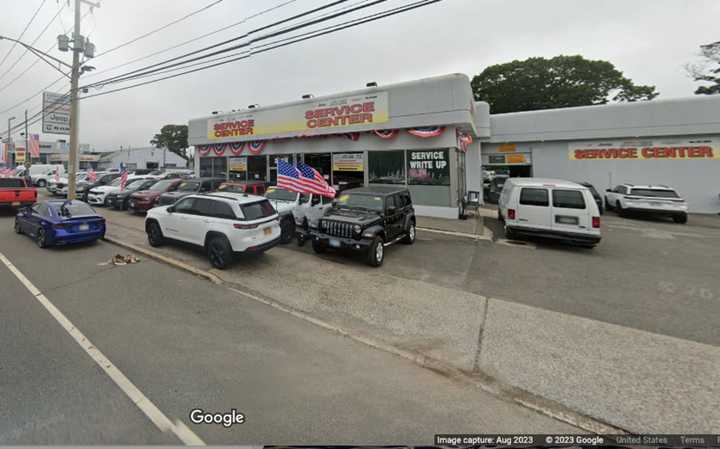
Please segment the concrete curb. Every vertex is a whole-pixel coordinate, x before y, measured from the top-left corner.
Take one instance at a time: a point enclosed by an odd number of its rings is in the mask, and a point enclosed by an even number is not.
[[[502,399],[522,406],[589,432],[599,434],[624,434],[629,432],[577,412],[559,403],[546,399],[524,390],[506,384],[493,377],[482,372],[467,373],[446,363],[420,353],[406,350],[361,334],[351,332],[271,299],[262,297],[242,290],[243,287],[232,282],[226,281],[214,274],[150,250],[106,236],[105,240],[116,245],[139,253],[158,261],[201,277],[217,285],[222,285],[236,294],[274,308],[317,326],[343,336],[370,347],[402,357],[443,376],[473,386]]]

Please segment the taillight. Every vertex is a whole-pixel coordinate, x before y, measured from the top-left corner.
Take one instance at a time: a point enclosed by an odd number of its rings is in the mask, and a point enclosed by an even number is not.
[[[599,229],[601,226],[600,217],[592,217],[592,227],[596,229]]]
[[[248,224],[236,223],[232,226],[236,229],[244,229],[242,230],[254,229],[258,227],[258,224]]]
[[[61,223],[53,225],[53,228],[56,229],[65,229],[65,225]]]
[[[508,209],[508,219],[513,220],[517,219],[516,218],[516,211],[513,209]]]

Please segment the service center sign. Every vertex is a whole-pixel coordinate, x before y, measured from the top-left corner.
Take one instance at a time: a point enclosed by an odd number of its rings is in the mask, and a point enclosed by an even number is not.
[[[289,134],[314,135],[351,132],[376,123],[385,123],[389,121],[389,104],[387,91],[377,93],[305,103],[280,109],[245,113],[208,120],[208,140],[252,141],[261,138]]]
[[[569,148],[569,159],[579,161],[624,160],[720,160],[720,139],[700,138],[696,139],[680,140],[626,141],[596,142],[582,143],[570,143]]]

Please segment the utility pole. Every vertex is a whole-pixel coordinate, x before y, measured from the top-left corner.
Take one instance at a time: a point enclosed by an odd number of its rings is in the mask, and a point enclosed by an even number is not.
[[[8,118],[8,129],[7,150],[7,155],[8,159],[7,163],[9,164],[9,158],[11,157],[15,158],[11,155],[14,153],[14,149],[12,143],[13,143],[11,131],[11,122],[17,118],[13,116],[13,117]]]
[[[78,162],[79,134],[79,106],[78,102],[79,76],[90,67],[80,67],[80,55],[82,53],[89,57],[94,57],[94,48],[81,34],[81,4],[85,3],[97,8],[99,5],[86,0],[75,0],[74,13],[74,30],[72,40],[72,46],[73,58],[71,74],[71,85],[70,100],[71,104],[70,123],[70,144],[68,162],[68,200],[74,200],[76,196],[76,179]]]

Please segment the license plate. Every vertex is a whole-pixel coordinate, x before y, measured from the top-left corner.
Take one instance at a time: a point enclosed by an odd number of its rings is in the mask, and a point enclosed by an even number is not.
[[[336,248],[339,248],[341,245],[339,240],[334,239],[330,239],[329,242],[329,246]]]
[[[272,228],[268,227],[266,228],[264,228],[263,233],[264,231],[264,235],[271,235],[272,233]]]
[[[19,206],[22,204],[19,202],[12,202],[12,206],[15,207]]]
[[[78,227],[79,231],[88,231],[89,229],[89,224],[80,224]]]
[[[556,222],[560,224],[576,225],[580,222],[579,221],[577,217],[562,216],[556,216]]]

